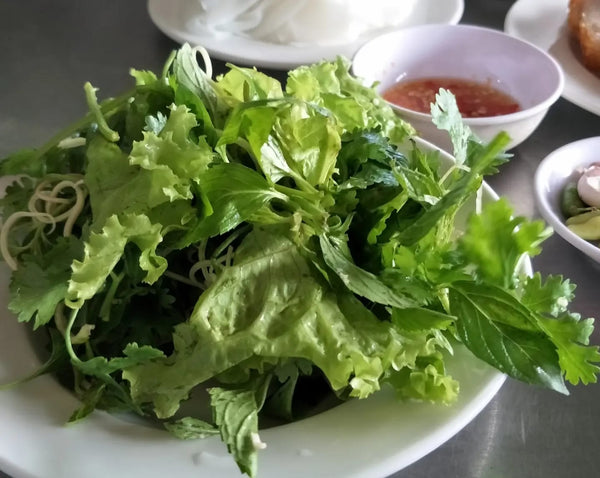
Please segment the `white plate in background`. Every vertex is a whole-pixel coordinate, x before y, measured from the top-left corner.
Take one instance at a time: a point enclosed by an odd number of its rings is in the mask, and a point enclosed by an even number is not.
[[[268,68],[290,69],[303,64],[311,64],[325,59],[332,60],[338,55],[343,55],[350,59],[356,51],[369,37],[365,36],[355,42],[340,45],[308,46],[298,46],[270,43],[236,35],[216,36],[211,32],[197,30],[193,21],[194,9],[198,8],[194,0],[148,0],[148,8],[151,19],[160,30],[175,41],[182,43],[187,42],[193,45],[200,45],[206,48],[213,57],[233,63]],[[464,8],[464,0],[418,0],[412,12],[400,27],[431,23],[457,23],[461,19]],[[399,6],[403,0],[399,0]]]
[[[518,0],[510,9],[506,17],[504,28],[506,33],[530,42],[548,51],[558,62],[564,71],[565,83],[562,97],[595,114],[600,115],[600,77],[586,69],[578,58],[571,44],[567,27],[568,0]]]

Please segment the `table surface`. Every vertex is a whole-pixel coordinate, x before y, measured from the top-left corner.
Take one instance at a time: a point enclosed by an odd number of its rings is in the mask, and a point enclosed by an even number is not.
[[[158,31],[148,18],[145,0],[106,0],[102,2],[78,2],[74,0],[23,0],[0,2],[0,158],[20,148],[40,144],[61,126],[79,117],[86,108],[80,89],[87,79],[101,86],[102,97],[118,94],[129,84],[128,67],[160,71],[164,60],[176,44]],[[573,388],[569,397],[523,384],[509,379],[485,410],[455,437],[418,462],[394,474],[393,478],[458,477],[506,478],[529,477],[598,477],[600,466],[600,385]],[[542,159],[553,150],[572,141],[600,134],[600,118],[562,99],[554,105],[533,136],[513,151],[515,157],[488,181],[498,193],[509,198],[519,214],[537,218],[532,189],[534,171]],[[561,274],[578,284],[574,308],[587,318],[598,313],[596,281],[599,272],[586,258],[556,235],[546,241],[542,254],[533,260],[534,268],[545,274]],[[505,16],[513,2],[508,0],[466,0],[463,23],[477,24],[502,29]],[[600,327],[593,337],[593,343],[600,343]],[[216,62],[218,69],[223,69],[223,62]],[[281,76],[281,72],[266,71]],[[1,472],[0,478],[9,478]]]

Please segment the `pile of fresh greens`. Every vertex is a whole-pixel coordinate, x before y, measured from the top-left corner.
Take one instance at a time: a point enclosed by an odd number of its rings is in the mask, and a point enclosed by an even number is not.
[[[38,373],[53,372],[68,381],[83,403],[70,420],[79,421],[96,408],[134,412],[157,419],[179,437],[190,438],[219,434],[243,472],[256,476],[260,415],[294,420],[322,398],[323,385],[341,399],[367,397],[385,385],[393,388],[399,397],[449,403],[457,397],[458,383],[446,373],[444,359],[459,340],[476,356],[514,378],[567,393],[566,383],[595,382],[600,358],[597,348],[587,345],[593,322],[568,311],[574,286],[560,277],[525,276],[518,264],[524,255],[534,256],[549,233],[543,224],[515,217],[505,199],[485,204],[459,232],[454,228],[458,212],[477,195],[484,174],[493,173],[503,161],[504,134],[487,145],[477,142],[462,124],[452,96],[442,90],[433,111],[436,124],[451,134],[458,163],[444,169],[438,153],[419,148],[410,137],[415,133],[375,93],[349,74],[346,59],[291,70],[284,90],[278,81],[252,69],[234,67],[215,81],[197,65],[195,50],[185,45],[170,57],[160,77],[148,71],[132,71],[136,86],[121,97],[98,102],[91,84],[84,88],[91,113],[39,149],[18,152],[0,163],[1,174],[16,176],[1,204],[3,220],[0,249],[12,271],[10,308],[21,321],[49,330],[52,348],[50,359]],[[192,391],[210,400],[213,420],[184,416],[177,412]]]

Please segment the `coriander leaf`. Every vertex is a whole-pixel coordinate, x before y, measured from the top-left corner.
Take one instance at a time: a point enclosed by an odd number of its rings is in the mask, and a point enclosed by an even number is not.
[[[350,189],[365,189],[372,185],[379,184],[389,187],[397,187],[399,184],[395,176],[391,170],[384,168],[370,162],[361,167],[359,171],[344,182],[339,185],[337,189],[338,191],[342,191]]]
[[[597,346],[588,346],[590,336],[593,330],[593,319],[580,320],[580,316],[573,314],[566,314],[557,318],[540,319],[540,324],[557,348],[560,366],[565,373],[565,377],[570,383],[577,385],[580,381],[585,384],[597,382],[596,376],[600,371],[600,367],[595,364],[600,364],[600,353]]]
[[[476,141],[471,129],[463,122],[454,96],[449,90],[441,89],[436,95],[436,101],[432,104],[431,109],[432,121],[439,129],[448,131],[453,147],[453,152],[456,162],[460,165],[466,161],[468,144],[470,140]]]
[[[76,259],[80,259],[83,255],[83,242],[73,237],[64,238],[60,237],[55,243],[43,256],[27,254],[22,257],[22,262],[17,270],[12,274],[9,288],[11,295],[8,308],[17,315],[20,322],[25,322],[34,318],[34,330],[46,324],[53,318],[57,305],[65,299],[71,274],[71,264]]]
[[[478,190],[482,182],[482,172],[496,162],[497,155],[501,152],[508,140],[508,136],[500,134],[482,151],[478,155],[477,159],[469,170],[456,181],[442,198],[416,218],[410,226],[396,234],[396,239],[404,245],[413,245],[426,235],[445,217],[452,217],[461,205],[473,194]]]
[[[538,313],[549,313],[553,316],[557,316],[562,313],[566,312],[568,305],[574,297],[574,293],[575,285],[568,280],[563,280],[562,276],[548,276],[544,283],[540,273],[538,272],[531,277],[527,277],[523,286],[523,295],[520,300],[526,307]]]
[[[100,356],[76,363],[76,367],[83,373],[87,375],[96,376],[108,375],[120,370],[135,366],[145,362],[164,357],[163,352],[150,346],[145,345],[140,347],[135,343],[131,343],[126,346],[123,352],[124,357],[115,357],[108,360],[104,357]]]
[[[443,195],[444,191],[435,179],[428,175],[406,166],[396,165],[393,169],[394,174],[399,184],[404,188],[407,193],[409,198],[421,203],[426,203],[432,205],[436,203]]]
[[[485,204],[481,214],[472,214],[469,220],[466,233],[459,240],[460,249],[470,263],[475,265],[478,272],[482,277],[491,282],[506,287],[511,287],[515,280],[518,262],[524,254],[533,256],[539,253],[539,245],[549,236],[550,231],[542,221],[531,222],[522,217],[513,217],[511,208],[505,198]]]
[[[340,182],[344,182],[356,176],[365,165],[372,165],[376,164],[380,167],[385,167],[387,171],[391,171],[392,167],[398,165],[407,165],[407,159],[402,153],[398,152],[396,146],[391,144],[388,138],[386,137],[378,130],[362,131],[358,130],[345,134],[342,138],[342,145],[338,156],[336,178]]]

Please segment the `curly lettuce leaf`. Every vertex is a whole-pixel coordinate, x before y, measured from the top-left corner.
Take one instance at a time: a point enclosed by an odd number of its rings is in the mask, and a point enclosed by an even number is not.
[[[302,66],[297,68],[289,73],[285,91],[296,98],[314,103],[329,110],[346,131],[372,129],[380,126],[384,135],[390,138],[393,143],[400,144],[416,132],[412,126],[398,117],[387,103],[370,86],[366,86],[350,73],[350,61],[342,57],[338,57],[334,62],[322,62],[309,66]]]
[[[400,368],[415,361],[425,349],[429,355],[434,344],[422,335],[405,339],[388,323],[380,321],[353,298],[335,294],[321,283],[311,266],[294,243],[269,231],[251,233],[236,253],[240,261],[223,271],[216,282],[202,295],[188,323],[178,325],[174,336],[175,352],[169,358],[126,370],[123,377],[130,382],[132,395],[137,403],[153,403],[155,411],[159,417],[169,417],[175,412],[194,386],[252,357],[277,358],[305,358],[322,370],[334,390],[341,390],[349,386],[351,396],[365,397],[380,388],[379,380],[387,367]]]
[[[167,267],[167,260],[157,254],[156,249],[162,240],[161,224],[152,224],[145,215],[129,215],[125,214],[121,216],[112,216],[108,218],[101,232],[92,232],[85,243],[83,260],[72,261],[72,274],[69,281],[67,297],[72,307],[79,308],[85,300],[92,298],[103,286],[106,279],[124,254],[125,246],[129,243],[133,243],[140,249],[139,264],[140,268],[146,272],[144,281],[151,284],[157,280]]]

